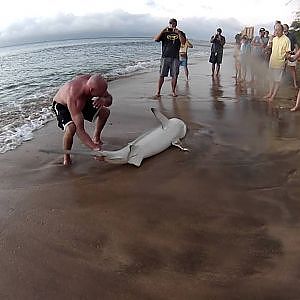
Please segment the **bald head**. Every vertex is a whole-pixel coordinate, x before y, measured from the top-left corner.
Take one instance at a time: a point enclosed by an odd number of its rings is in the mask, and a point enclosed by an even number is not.
[[[105,79],[99,74],[95,74],[91,76],[87,82],[87,85],[89,88],[92,96],[97,97],[97,96],[100,97],[106,92],[107,88],[107,83]]]

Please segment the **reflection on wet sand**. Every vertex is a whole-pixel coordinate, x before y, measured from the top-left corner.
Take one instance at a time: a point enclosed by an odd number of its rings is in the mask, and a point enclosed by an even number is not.
[[[218,118],[222,118],[224,115],[225,104],[222,99],[222,97],[224,93],[222,87],[220,83],[220,77],[218,76],[212,76],[212,80],[211,85],[210,92],[213,102],[213,106],[215,114],[216,112],[216,117]]]

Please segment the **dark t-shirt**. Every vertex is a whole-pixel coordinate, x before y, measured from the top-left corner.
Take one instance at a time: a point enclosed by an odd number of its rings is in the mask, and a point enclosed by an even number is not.
[[[220,40],[216,38],[215,39],[213,35],[211,38],[212,45],[211,49],[211,52],[221,52],[223,51],[223,47],[225,43],[225,37],[221,35],[220,36]]]
[[[166,31],[162,33],[162,34],[159,41],[163,42],[162,43],[162,56],[163,58],[167,57],[180,59],[179,58],[179,52],[181,44],[178,34],[170,31]]]
[[[290,39],[291,45],[291,51],[294,51],[295,49],[295,45],[297,44],[298,46],[297,40],[295,34],[291,33],[293,32],[289,32],[285,35]]]

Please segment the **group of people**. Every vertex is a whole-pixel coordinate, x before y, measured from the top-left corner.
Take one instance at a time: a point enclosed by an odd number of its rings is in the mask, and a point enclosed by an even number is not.
[[[296,74],[296,59],[290,56],[296,53],[299,48],[295,35],[289,31],[289,26],[278,21],[276,21],[274,27],[274,32],[271,36],[268,31],[263,28],[259,28],[259,34],[252,39],[246,35],[238,34],[235,37],[236,42],[234,51],[235,65],[236,74],[235,75],[237,85],[246,81],[247,72],[250,68],[251,78],[250,83],[259,82],[264,82],[265,78],[269,78],[269,86],[268,93],[263,97],[269,101],[273,101],[277,94],[284,72],[289,68],[292,79],[294,88],[298,88]],[[297,105],[290,110],[294,111],[298,109],[299,105]]]
[[[53,99],[53,109],[56,115],[59,127],[64,130],[63,144],[64,154],[63,165],[71,165],[71,160],[70,151],[73,144],[73,139],[75,132],[83,144],[92,150],[97,151],[101,150],[101,132],[110,114],[109,106],[111,106],[113,98],[108,91],[108,86],[106,80],[99,74],[81,75],[66,83],[59,89]],[[258,65],[269,63],[271,78],[268,94],[264,97],[272,101],[277,93],[282,76],[286,61],[287,59],[291,62],[290,66],[295,66],[294,62],[300,57],[300,50],[296,41],[288,34],[288,26],[277,22],[274,27],[274,36],[269,37],[267,31],[263,28],[259,29],[259,34],[250,42],[248,36],[236,35],[236,45],[234,53],[236,68],[236,79],[238,83],[246,80],[247,66],[251,63],[251,79],[254,80],[258,73],[250,59],[250,57],[256,61]],[[187,81],[189,75],[187,65],[187,49],[193,47],[186,37],[185,33],[177,28],[177,19],[170,19],[169,26],[162,29],[159,34],[155,37],[155,41],[162,42],[162,52],[158,84],[156,96],[159,97],[164,80],[169,74],[172,78],[171,83],[173,97],[177,97],[176,88],[180,64],[184,67]],[[212,43],[209,61],[212,65],[212,76],[219,76],[220,68],[222,61],[225,38],[222,34],[222,29],[218,28],[216,33],[211,37],[210,42]],[[93,137],[90,136],[85,129],[84,122],[86,120],[91,122],[96,121]],[[299,90],[296,104],[292,111],[300,109],[300,92]],[[297,86],[296,79],[294,79],[294,86]]]

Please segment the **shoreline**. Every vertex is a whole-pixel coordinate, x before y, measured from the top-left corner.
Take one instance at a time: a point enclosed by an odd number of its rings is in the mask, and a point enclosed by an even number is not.
[[[298,284],[300,256],[299,247],[300,226],[299,179],[300,114],[288,112],[292,92],[281,91],[284,99],[280,99],[271,106],[252,95],[250,89],[241,91],[233,84],[233,58],[229,54],[224,57],[219,83],[211,79],[208,60],[198,60],[189,65],[191,78],[189,82],[185,82],[182,70],[178,82],[178,97],[172,98],[169,78],[164,83],[161,100],[154,100],[159,70],[109,82],[109,89],[114,99],[109,120],[103,131],[104,149],[119,149],[142,133],[158,124],[151,112],[150,107],[156,107],[167,116],[181,118],[188,125],[188,132],[182,143],[192,151],[185,153],[174,147],[144,161],[140,169],[130,165],[111,165],[81,156],[74,156],[72,168],[63,167],[61,155],[40,153],[38,149],[61,149],[62,133],[54,120],[38,131],[35,138],[14,150],[1,155],[0,210],[0,266],[3,271],[0,275],[0,296],[5,299],[173,299],[296,299],[300,291]],[[76,137],[73,150],[85,150]]]

